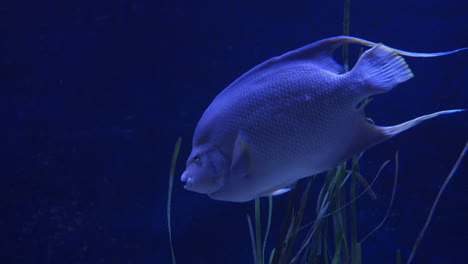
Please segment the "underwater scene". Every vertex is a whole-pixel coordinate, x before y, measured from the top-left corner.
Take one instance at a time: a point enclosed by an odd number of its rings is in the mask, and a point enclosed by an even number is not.
[[[384,1],[354,0],[309,1],[224,1],[109,0],[103,1],[4,1],[0,3],[0,88],[0,113],[2,120],[0,207],[0,264],[186,264],[302,264],[413,263],[436,264],[467,263],[468,227],[468,152],[468,64],[468,5],[463,0],[406,0]]]

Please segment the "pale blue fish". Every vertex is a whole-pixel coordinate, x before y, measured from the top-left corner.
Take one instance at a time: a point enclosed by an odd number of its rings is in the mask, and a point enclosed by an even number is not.
[[[340,36],[322,40],[271,59],[255,67],[237,79],[220,93],[206,110],[197,125],[194,133],[192,150],[181,178],[187,190],[208,194],[212,199],[240,202],[248,201],[258,197],[284,193],[298,180],[330,169],[349,158],[354,154],[410,128],[425,120],[441,115],[457,112],[462,110],[447,110],[419,117],[396,126],[378,126],[371,124],[357,106],[364,98],[376,94],[388,92],[396,85],[413,77],[412,72],[401,56],[428,57],[447,55],[461,50],[436,53],[417,53],[402,51],[354,37]],[[364,53],[351,71],[344,73],[343,67],[332,58],[332,52],[343,43],[355,43],[373,47]]]

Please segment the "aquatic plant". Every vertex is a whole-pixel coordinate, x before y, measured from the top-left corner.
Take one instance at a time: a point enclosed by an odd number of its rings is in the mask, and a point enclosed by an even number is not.
[[[167,202],[167,213],[168,229],[170,245],[172,261],[173,264],[177,263],[176,262],[176,261],[173,244],[172,242],[171,221],[171,207],[172,193],[174,174],[176,164],[178,155],[180,150],[181,142],[181,138],[179,137],[175,145],[171,162],[169,177],[168,197]]]

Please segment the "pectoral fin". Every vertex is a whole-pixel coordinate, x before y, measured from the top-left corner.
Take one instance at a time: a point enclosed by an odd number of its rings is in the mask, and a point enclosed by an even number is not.
[[[231,175],[246,177],[252,174],[253,163],[252,154],[250,149],[245,139],[244,132],[240,131],[237,136],[234,145],[232,159],[230,171]]]

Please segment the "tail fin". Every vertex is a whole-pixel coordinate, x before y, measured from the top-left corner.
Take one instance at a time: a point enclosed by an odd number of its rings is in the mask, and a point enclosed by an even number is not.
[[[441,115],[450,114],[458,112],[464,111],[467,109],[457,109],[453,110],[448,110],[437,112],[430,114],[421,116],[411,120],[394,126],[380,127],[378,128],[381,129],[383,133],[390,137],[391,137],[409,129],[415,126],[424,121]]]
[[[413,75],[410,69],[402,57],[398,55],[395,51],[381,44],[378,44],[365,52],[361,57],[353,69],[352,72],[358,75],[360,80],[362,77],[365,81],[364,90],[360,91],[362,96],[363,97],[374,94],[386,92],[388,91],[398,84],[406,81],[413,77]]]

